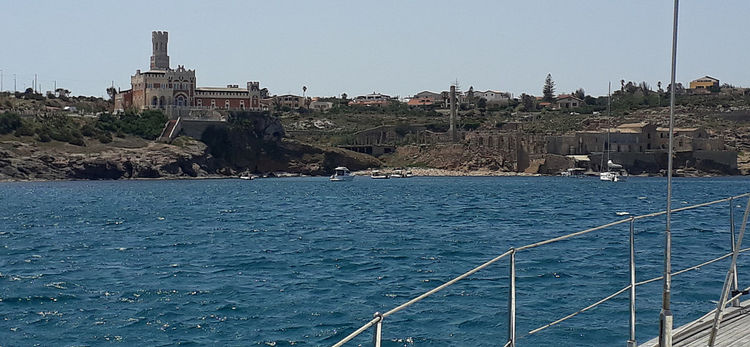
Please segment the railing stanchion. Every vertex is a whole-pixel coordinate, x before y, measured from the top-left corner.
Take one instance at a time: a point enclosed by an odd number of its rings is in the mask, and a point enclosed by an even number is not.
[[[708,346],[713,347],[715,343],[717,334],[723,317],[723,313],[730,290],[733,276],[736,268],[736,264],[739,251],[745,233],[748,217],[750,214],[750,199],[748,199],[740,231],[735,244],[734,243],[730,266],[723,285],[721,295],[716,309],[712,328],[709,337]]]
[[[377,312],[372,316],[376,317],[380,317],[377,323],[373,326],[373,346],[376,347],[381,347],[382,333],[382,327],[383,317],[381,313]]]
[[[731,251],[734,253],[736,249],[735,240],[735,231],[733,207],[734,202],[731,196],[729,200],[730,208],[729,212],[730,224],[730,231]],[[733,272],[732,285],[731,289],[733,292],[738,290],[738,278],[736,264],[734,265]],[[739,297],[731,302],[733,307],[740,307],[740,302]]]
[[[629,237],[630,251],[630,321],[630,338],[627,343],[627,347],[636,347],[637,345],[635,332],[636,328],[636,304],[635,306],[636,296],[635,253],[634,246],[634,224],[635,218],[631,216],[630,223]]]
[[[515,347],[515,340],[516,334],[515,332],[516,326],[516,277],[515,260],[516,250],[515,249],[511,249],[509,265],[509,283],[508,306],[508,342],[505,346]]]

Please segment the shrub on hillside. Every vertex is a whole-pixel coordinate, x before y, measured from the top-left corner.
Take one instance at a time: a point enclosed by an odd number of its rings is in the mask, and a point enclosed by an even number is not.
[[[112,142],[113,140],[111,133],[105,132],[101,132],[97,137],[98,141],[104,144]]]
[[[14,131],[21,126],[21,121],[20,116],[14,113],[6,113],[0,114],[0,134],[6,134],[10,133]]]
[[[32,136],[35,134],[35,130],[34,126],[30,122],[22,121],[22,122],[21,126],[16,129],[14,133],[14,135],[18,137],[23,136]]]
[[[40,142],[50,142],[53,140],[52,139],[47,128],[43,128],[37,131],[37,132],[39,139]]]
[[[118,134],[129,134],[138,136],[150,140],[156,139],[161,133],[168,118],[160,111],[156,110],[148,110],[140,114],[130,113],[126,113],[121,115],[101,114],[96,123],[96,128],[106,131],[114,132]]]

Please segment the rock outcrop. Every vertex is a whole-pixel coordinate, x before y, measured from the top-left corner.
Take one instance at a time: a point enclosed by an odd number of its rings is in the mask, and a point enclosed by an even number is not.
[[[234,162],[216,158],[204,143],[190,138],[178,138],[175,144],[145,143],[140,147],[134,148],[120,147],[122,141],[116,141],[111,145],[94,144],[91,148],[74,146],[55,142],[43,144],[13,140],[0,142],[0,180],[51,180],[70,179],[93,180],[164,178],[230,177],[243,172],[251,172],[261,175],[277,172],[284,172],[309,175],[326,175],[331,173],[336,166],[347,166],[354,170],[381,166],[380,162],[373,157],[358,153],[334,148],[327,148],[286,141],[275,142],[271,145],[260,149],[260,153],[252,153],[251,157]]]

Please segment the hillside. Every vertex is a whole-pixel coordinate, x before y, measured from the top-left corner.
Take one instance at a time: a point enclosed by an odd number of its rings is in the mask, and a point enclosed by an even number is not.
[[[158,112],[112,116],[102,111],[109,103],[103,99],[79,97],[48,99],[25,95],[19,98],[5,94],[0,96],[0,114],[18,114],[0,119],[0,179],[80,179],[186,177],[224,177],[247,173],[262,175],[277,172],[322,175],[329,173],[334,166],[344,165],[353,170],[384,166],[405,166],[464,171],[512,172],[517,168],[509,156],[463,143],[452,145],[424,145],[407,135],[416,127],[442,134],[449,127],[445,109],[411,107],[401,104],[380,108],[351,107],[342,102],[329,112],[296,111],[288,110],[266,120],[276,122],[286,135],[272,139],[254,129],[236,125],[226,132],[200,139],[179,138],[171,144],[153,142],[160,133],[166,118]],[[645,105],[625,93],[614,98],[611,117],[606,116],[606,100],[594,99],[593,104],[571,111],[545,109],[527,110],[521,103],[482,108],[462,104],[457,122],[458,129],[467,132],[491,133],[501,131],[509,124],[516,124],[523,134],[530,136],[558,135],[574,131],[591,130],[633,122],[649,122],[664,127],[668,126],[669,107]],[[681,95],[675,113],[675,126],[680,127],[705,127],[713,137],[722,137],[728,146],[739,151],[738,164],[741,174],[750,173],[750,104],[745,92],[710,95]],[[383,126],[390,127],[403,136],[389,140],[397,151],[377,158],[335,147],[354,143],[358,133]],[[61,111],[66,107],[75,107],[75,112]],[[537,164],[531,171],[542,170]]]

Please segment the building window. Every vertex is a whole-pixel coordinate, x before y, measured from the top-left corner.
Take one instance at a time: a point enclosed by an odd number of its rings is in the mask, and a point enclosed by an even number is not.
[[[211,108],[215,108],[216,104],[216,103],[215,99],[211,99]]]
[[[202,106],[202,99],[197,99],[197,106]]]
[[[157,106],[158,104],[158,99],[155,95],[152,99],[152,106]]]
[[[240,109],[244,110],[245,109],[245,105],[244,100],[240,100]]]
[[[229,109],[230,107],[230,102],[229,100],[225,100],[225,109]]]

